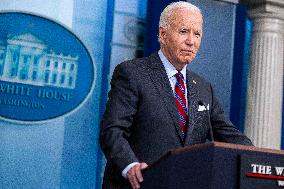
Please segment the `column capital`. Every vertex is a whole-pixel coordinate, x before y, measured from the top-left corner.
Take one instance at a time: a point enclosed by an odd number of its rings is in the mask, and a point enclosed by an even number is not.
[[[284,1],[282,0],[240,0],[240,4],[241,3],[248,6],[249,10],[249,15],[252,19],[260,17],[276,18],[282,20],[284,20]]]

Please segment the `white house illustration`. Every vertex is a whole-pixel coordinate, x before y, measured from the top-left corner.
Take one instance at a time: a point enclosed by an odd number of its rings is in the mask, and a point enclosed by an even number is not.
[[[70,55],[63,55],[62,53],[56,54],[52,49],[51,51],[45,43],[30,33],[14,36],[8,35],[6,41],[0,41],[0,80],[21,83],[34,85],[39,86],[51,86],[63,88],[74,89],[76,85],[77,74],[78,66],[78,56],[73,57]]]

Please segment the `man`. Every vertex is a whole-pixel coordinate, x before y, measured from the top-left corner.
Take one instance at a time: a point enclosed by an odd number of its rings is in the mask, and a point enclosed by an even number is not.
[[[251,141],[234,127],[230,121],[225,117],[222,107],[218,102],[212,89],[212,85],[188,69],[187,66],[196,56],[202,37],[202,14],[198,8],[187,2],[178,2],[168,5],[161,14],[159,26],[159,33],[160,51],[145,58],[127,61],[118,65],[114,71],[106,110],[102,120],[102,125],[100,138],[101,146],[107,159],[103,188],[126,188],[132,186],[132,188],[140,188],[140,183],[144,180],[140,171],[171,149],[206,142],[210,133],[210,121],[212,125],[215,140],[246,145],[252,145]]]

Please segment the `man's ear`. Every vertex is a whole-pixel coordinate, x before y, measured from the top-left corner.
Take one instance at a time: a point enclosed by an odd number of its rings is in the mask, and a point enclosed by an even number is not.
[[[161,44],[164,44],[165,43],[166,35],[166,29],[162,27],[159,27],[159,40]]]

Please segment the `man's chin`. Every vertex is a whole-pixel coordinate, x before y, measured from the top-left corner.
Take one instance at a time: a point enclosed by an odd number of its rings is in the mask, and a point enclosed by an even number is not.
[[[190,64],[194,58],[191,57],[191,58],[184,59],[183,63],[186,64]]]
[[[182,57],[181,61],[185,63],[191,62],[195,57],[196,56],[190,55]]]

